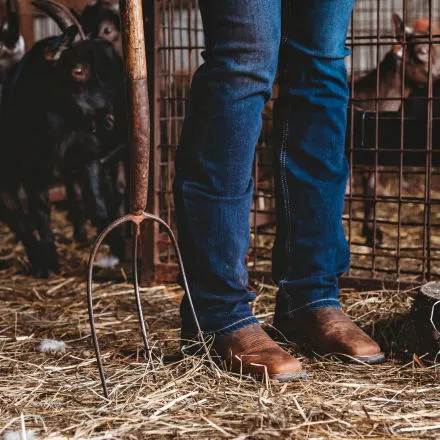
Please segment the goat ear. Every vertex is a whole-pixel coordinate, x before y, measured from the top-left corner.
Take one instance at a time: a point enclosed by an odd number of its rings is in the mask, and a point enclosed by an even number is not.
[[[61,55],[74,41],[79,32],[77,25],[72,25],[65,30],[62,35],[57,37],[46,47],[44,55],[46,60],[51,61],[59,59]]]
[[[9,14],[6,29],[7,29],[6,34],[6,38],[5,42],[7,46],[11,48],[15,47],[16,44],[19,39],[20,35],[19,23],[19,19],[18,15],[14,12]]]
[[[10,1],[12,0],[7,0],[6,6],[7,18],[7,36],[6,43],[8,47],[13,48],[16,44],[20,36],[19,19],[19,15],[17,11],[16,5],[14,3],[14,8]]]
[[[394,35],[398,41],[402,41],[404,37],[405,29],[404,23],[403,22],[399,15],[395,14],[394,13],[392,17],[393,31]]]

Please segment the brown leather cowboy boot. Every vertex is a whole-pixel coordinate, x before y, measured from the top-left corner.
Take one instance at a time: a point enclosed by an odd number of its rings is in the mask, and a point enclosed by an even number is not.
[[[306,377],[305,371],[299,361],[284,350],[275,342],[268,335],[259,324],[254,324],[243,328],[225,336],[216,336],[213,345],[213,350],[220,358],[222,365],[226,370],[245,375],[250,375],[258,377],[263,377],[266,373],[272,379],[281,382],[290,382]]]
[[[354,323],[345,314],[341,308],[337,307],[324,307],[310,311],[295,314],[293,317],[285,316],[275,316],[274,326],[290,340],[296,339],[299,332],[305,335],[311,343],[316,351],[322,354],[335,354],[342,360],[349,362],[370,364],[370,365],[383,363],[387,359],[378,344],[374,341]]]

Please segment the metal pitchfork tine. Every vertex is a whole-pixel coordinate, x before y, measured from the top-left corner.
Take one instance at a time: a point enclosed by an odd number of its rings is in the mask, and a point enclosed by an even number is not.
[[[87,289],[87,297],[90,325],[100,376],[105,397],[109,397],[96,330],[93,307],[92,289],[93,265],[98,249],[104,239],[114,228],[128,222],[135,224],[135,233],[133,239],[133,280],[136,303],[143,341],[150,364],[154,372],[152,356],[148,341],[141,305],[137,270],[138,238],[140,234],[140,226],[144,219],[160,223],[164,227],[172,242],[177,258],[182,277],[184,289],[189,301],[199,338],[209,359],[210,355],[198,322],[188,285],[181,256],[176,239],[170,228],[163,220],[156,216],[145,212],[148,192],[150,133],[150,124],[146,62],[142,7],[141,0],[120,0],[120,5],[124,54],[125,71],[127,79],[127,86],[130,132],[130,183],[131,191],[130,210],[128,214],[114,221],[101,232],[93,246],[88,264]]]

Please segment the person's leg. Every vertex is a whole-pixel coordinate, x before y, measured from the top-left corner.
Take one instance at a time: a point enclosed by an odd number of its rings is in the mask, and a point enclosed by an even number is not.
[[[245,261],[249,243],[249,220],[253,187],[251,172],[255,148],[261,129],[261,114],[264,103],[270,98],[272,84],[277,68],[280,39],[280,0],[226,0],[217,2],[201,0],[200,5],[206,40],[205,62],[197,71],[192,81],[188,109],[176,158],[176,173],[174,189],[179,242],[202,330],[207,333],[226,334],[257,321],[252,315],[249,303],[255,297],[248,289],[248,279]],[[186,299],[182,303],[183,330],[194,330]]]
[[[214,346],[220,356],[228,363],[230,368],[245,373],[264,373],[265,367],[270,376],[288,380],[299,377],[301,365],[269,338],[253,315],[249,303],[256,296],[248,290],[248,278],[245,260],[249,243],[250,226],[249,221],[253,189],[251,171],[255,148],[261,129],[261,114],[264,104],[270,97],[272,84],[277,68],[280,39],[281,13],[280,0],[228,0],[216,1],[200,0],[200,4],[206,40],[205,62],[197,71],[192,82],[189,105],[176,158],[176,172],[174,192],[179,241],[200,326],[204,333],[215,335]],[[192,339],[196,333],[186,297],[181,304],[182,339]]]
[[[344,154],[348,97],[347,78],[344,57],[348,54],[344,44],[354,0],[310,0],[306,2],[295,0],[285,4],[285,33],[282,37],[279,79],[280,86],[279,97],[275,110],[277,137],[277,234],[273,254],[273,275],[279,286],[275,322],[279,327],[281,322],[289,324],[303,316],[307,316],[306,322],[313,323],[310,328],[318,333],[320,342],[325,341],[320,331],[320,321],[312,319],[312,311],[329,309],[333,312],[332,319],[343,316],[338,299],[338,277],[349,268],[349,250],[342,224],[342,217],[348,169],[348,165]],[[370,346],[369,350],[377,351],[376,346]]]

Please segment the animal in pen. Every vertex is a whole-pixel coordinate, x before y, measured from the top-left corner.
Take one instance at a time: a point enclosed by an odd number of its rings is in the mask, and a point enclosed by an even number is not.
[[[124,97],[122,63],[110,42],[97,39],[86,39],[79,23],[69,10],[50,0],[38,0],[35,5],[50,15],[60,26],[63,34],[39,41],[25,56],[12,76],[6,84],[2,99],[2,114],[1,123],[2,139],[0,150],[2,156],[0,178],[0,216],[11,228],[23,243],[30,261],[33,274],[46,277],[50,272],[59,270],[58,258],[50,225],[50,208],[47,191],[54,181],[57,172],[68,188],[70,217],[76,222],[88,215],[100,229],[118,214],[111,208],[118,204],[108,199],[118,192],[102,188],[101,175],[102,169],[96,161],[116,150],[120,144],[126,142],[126,124],[124,110]],[[93,212],[81,214],[81,207],[72,195],[76,181],[80,183],[83,199]],[[116,232],[109,243],[114,254],[123,254],[124,241],[120,233]],[[17,194],[22,185],[27,197],[27,212],[23,207]]]
[[[68,199],[77,201],[71,207],[81,206],[85,209],[74,209],[70,211],[74,222],[74,235],[77,241],[83,241],[85,236],[84,225],[86,218],[84,213],[89,212],[88,218],[101,229],[106,221],[106,208],[104,200],[98,197],[99,193],[114,194],[116,201],[111,197],[116,206],[111,212],[117,211],[122,214],[126,194],[125,157],[121,162],[121,155],[112,155],[112,161],[105,159],[106,166],[103,166],[103,160],[95,164],[83,174],[89,177],[84,179],[86,188],[82,188],[77,184],[66,186]],[[87,4],[79,13],[71,9],[80,23],[87,39],[103,39],[109,41],[113,46],[118,55],[122,56],[122,44],[120,24],[119,3],[111,2],[104,0],[98,0]],[[100,182],[95,181],[92,186],[89,181],[92,176],[95,180],[99,178]],[[93,194],[93,197],[88,197],[87,194]]]
[[[101,39],[109,41],[113,46],[117,54],[122,57],[122,40],[119,7],[119,3],[102,0],[97,0],[87,4],[79,13],[74,12],[78,18],[86,37],[90,39]],[[85,210],[96,218],[102,219],[98,221],[91,217],[92,223],[102,225],[106,217],[97,213],[106,211],[102,199],[99,203],[98,193],[100,186],[104,186],[104,192],[114,194],[116,201],[112,196],[110,199],[117,203],[115,208],[110,210],[113,212],[117,211],[121,216],[123,213],[123,207],[126,203],[126,177],[125,168],[126,158],[118,161],[118,155],[110,161],[104,160],[111,163],[111,168],[95,165],[95,169],[92,172],[96,177],[104,175],[104,179],[101,178],[101,185],[94,184],[93,189],[95,196],[88,201],[81,199],[81,188],[76,191],[68,187],[67,189],[79,203],[86,204],[92,202],[92,206]],[[79,223],[82,227],[85,219],[84,216]],[[83,231],[78,231],[82,239]]]
[[[400,162],[401,128],[402,115],[401,110],[402,99],[405,99],[403,126],[403,146],[406,151],[403,156],[403,164],[407,166],[425,166],[427,133],[427,86],[429,78],[428,70],[434,80],[440,76],[440,44],[432,44],[431,59],[428,39],[429,29],[428,21],[424,19],[416,20],[412,27],[405,27],[400,17],[394,13],[392,20],[395,38],[400,42],[406,41],[406,50],[402,44],[397,44],[386,54],[379,67],[348,85],[352,91],[351,100],[354,110],[348,109],[347,140],[347,157],[356,165],[372,168],[376,163],[376,124],[378,131],[378,165],[399,166]],[[364,219],[362,231],[369,245],[373,245],[373,227],[375,174],[367,170],[363,175],[364,209]],[[272,152],[265,146],[273,144],[272,134],[273,126],[272,117],[274,100],[266,104],[263,113],[263,133],[260,144],[259,153],[260,162],[270,163]],[[434,101],[433,112],[433,149],[438,143],[439,123],[436,117],[440,112]],[[270,186],[271,170],[259,168],[257,177],[259,186]],[[376,244],[380,243],[383,237],[381,229],[376,227]],[[277,98],[278,86],[274,83],[273,98]],[[438,33],[438,28],[433,25],[432,34]],[[438,92],[439,88],[434,85],[434,97]],[[256,205],[256,209],[264,209]]]
[[[122,42],[120,22],[119,5],[118,3],[112,3],[105,0],[97,0],[94,2],[86,5],[79,15],[79,20],[86,36],[90,38],[101,38],[111,42],[116,52],[122,57]]]
[[[440,44],[429,44],[429,22],[424,19],[416,20],[412,27],[405,27],[400,17],[394,13],[393,20],[394,34],[399,42],[406,41],[406,50],[401,43],[394,46],[385,56],[378,67],[350,85],[352,91],[351,100],[354,112],[348,111],[347,154],[354,164],[373,167],[377,165],[400,166],[400,154],[399,149],[403,146],[402,164],[408,166],[425,166],[426,154],[427,112],[423,111],[422,99],[419,89],[428,86],[430,74],[434,82],[440,78]],[[374,196],[377,183],[375,173],[367,170],[363,175],[364,219],[362,232],[369,245],[380,244],[383,238],[383,233],[379,227],[374,227]],[[433,148],[435,149],[440,128],[434,118],[433,125]],[[432,33],[438,32],[438,26],[433,26]],[[376,151],[376,140],[378,147]]]
[[[0,30],[0,83],[4,83],[7,75],[13,69],[23,56],[25,51],[25,44],[19,28],[19,22],[18,5],[10,0],[7,0],[5,13],[2,19]]]

